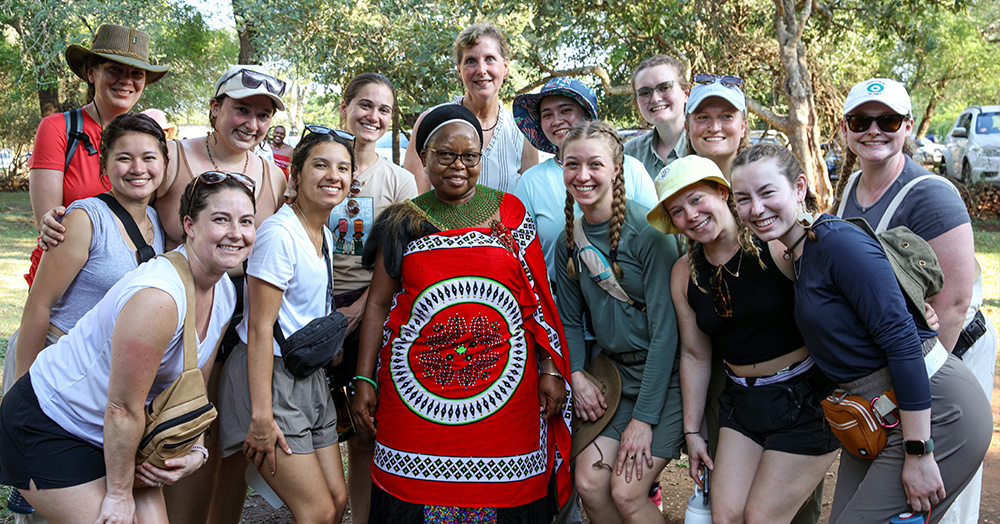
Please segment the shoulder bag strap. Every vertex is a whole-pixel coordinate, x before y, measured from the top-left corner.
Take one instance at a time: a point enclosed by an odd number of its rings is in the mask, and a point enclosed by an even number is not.
[[[897,209],[910,191],[920,182],[927,179],[938,178],[946,179],[933,174],[927,174],[918,177],[905,184],[889,204],[875,230],[878,234],[886,230],[890,221],[893,217]],[[957,188],[948,180],[949,186],[958,194]]]
[[[622,287],[618,281],[611,266],[601,252],[590,243],[583,230],[582,223],[582,217],[577,217],[574,223],[573,234],[575,242],[579,250],[579,258],[587,267],[594,281],[613,298],[626,303],[642,311],[646,309],[646,304],[633,300]]]
[[[68,170],[69,164],[80,142],[79,135],[82,131],[82,108],[77,108],[63,113],[65,124],[67,146],[65,156],[64,173]]]
[[[95,196],[105,203],[124,225],[126,231],[136,248],[136,255],[137,263],[141,264],[151,259],[156,255],[152,246],[148,245],[139,230],[137,225],[132,217],[114,197],[107,193],[102,193]]]
[[[193,279],[188,260],[178,251],[172,251],[162,255],[170,261],[178,273],[185,288],[186,300],[185,315],[183,329],[184,361],[184,371],[197,368],[196,329],[195,320],[196,306]]]
[[[836,215],[839,216],[843,216],[846,205],[846,200],[857,181],[862,171],[859,170],[850,175],[848,181],[843,190]]]
[[[325,234],[321,237],[323,238],[322,247],[323,255],[328,277],[327,296],[327,312],[328,316],[332,312],[333,304],[333,283],[332,268],[328,246]],[[273,326],[273,335],[280,347],[285,341],[285,337],[280,327],[277,317]]]

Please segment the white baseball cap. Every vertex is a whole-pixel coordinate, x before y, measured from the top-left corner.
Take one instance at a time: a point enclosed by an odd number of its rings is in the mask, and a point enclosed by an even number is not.
[[[271,75],[261,66],[253,65],[234,65],[227,70],[215,84],[215,97],[226,95],[235,99],[242,99],[257,95],[263,95],[269,97],[274,103],[277,110],[284,111],[285,106],[280,96],[284,94],[286,82]]]
[[[701,84],[697,83],[691,88],[686,107],[686,114],[691,114],[699,107],[702,102],[711,97],[718,97],[725,100],[738,110],[746,114],[746,102],[745,95],[738,86],[729,86],[723,85],[718,79],[710,84]]]
[[[845,115],[859,106],[867,102],[873,101],[881,103],[900,115],[908,115],[912,114],[911,100],[905,87],[900,83],[891,79],[879,78],[873,78],[854,85],[846,98],[843,111]]]

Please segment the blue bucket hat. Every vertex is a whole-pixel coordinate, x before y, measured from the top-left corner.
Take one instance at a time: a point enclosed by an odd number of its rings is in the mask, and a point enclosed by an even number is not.
[[[522,94],[515,97],[513,104],[513,113],[517,126],[531,144],[538,150],[553,154],[557,153],[557,147],[549,141],[542,130],[538,108],[540,103],[545,97],[553,95],[565,96],[577,102],[584,109],[588,120],[598,120],[597,101],[595,94],[583,83],[573,78],[567,77],[558,77],[547,81],[538,94]]]

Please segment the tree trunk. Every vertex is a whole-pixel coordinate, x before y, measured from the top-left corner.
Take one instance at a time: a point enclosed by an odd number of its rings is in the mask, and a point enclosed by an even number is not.
[[[937,104],[950,80],[946,78],[942,78],[933,89],[922,118],[916,132],[916,139],[923,138],[927,133]]]
[[[801,13],[797,12],[795,0],[775,0],[776,11],[775,20],[780,60],[786,73],[783,89],[789,105],[788,117],[779,121],[785,128],[779,126],[788,136],[792,151],[799,160],[811,187],[819,200],[821,209],[827,207],[832,200],[833,193],[820,147],[820,133],[806,50],[802,38],[803,31],[811,14],[812,2],[805,2]]]
[[[246,0],[232,0],[232,4],[240,46],[237,64],[252,64],[256,54],[252,42],[254,35],[253,22],[243,5]]]
[[[43,118],[60,110],[59,94],[58,89],[58,84],[49,84],[52,86],[38,89],[38,95],[40,107],[40,113]]]
[[[400,120],[401,120],[398,106],[396,106],[393,111],[391,131],[392,133],[392,158],[394,163],[398,165],[403,165],[400,156],[400,141],[399,137],[401,124]]]

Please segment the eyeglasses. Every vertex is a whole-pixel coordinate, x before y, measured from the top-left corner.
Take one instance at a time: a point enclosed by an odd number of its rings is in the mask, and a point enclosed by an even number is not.
[[[461,154],[449,151],[440,151],[429,147],[426,149],[435,153],[439,164],[443,166],[449,166],[453,164],[456,159],[461,159],[461,162],[464,166],[469,168],[474,167],[479,164],[482,154],[480,153],[461,153]]]
[[[241,183],[252,191],[255,189],[255,181],[246,174],[216,171],[207,171],[196,176],[192,189],[199,181],[209,185],[220,183],[228,178],[231,178]]]
[[[724,86],[732,88],[741,86],[743,83],[743,79],[737,76],[729,75],[718,75],[706,73],[700,73],[693,76],[693,81],[698,84],[707,85],[712,84],[718,81]]]
[[[286,87],[286,82],[270,75],[249,69],[242,69],[227,77],[219,83],[219,90],[229,80],[238,75],[242,75],[241,82],[243,86],[252,89],[258,88],[263,84],[269,92],[279,97],[284,94]],[[217,88],[216,97],[219,91]]]
[[[345,131],[320,125],[306,125],[303,134],[304,137],[307,132],[321,134],[329,134],[338,136],[354,144],[356,137],[354,135]]]
[[[633,94],[636,99],[647,99],[651,97],[654,90],[662,97],[665,97],[672,89],[676,81],[667,81],[656,85],[655,87],[642,87],[634,91]]]
[[[720,265],[716,270],[710,281],[714,294],[714,308],[717,315],[722,318],[731,318],[733,314],[730,292],[727,284],[722,274],[722,266]]]
[[[346,208],[349,216],[353,218],[359,214],[362,208],[356,198],[363,186],[360,180],[356,179],[353,179],[350,186],[347,205]]]
[[[848,127],[852,132],[861,133],[868,131],[873,121],[874,121],[882,132],[894,132],[899,130],[903,122],[909,119],[910,115],[889,114],[876,116],[862,115],[845,115],[844,118]]]

